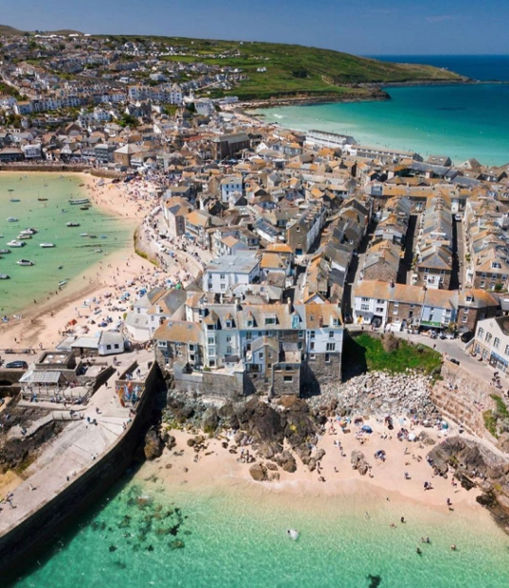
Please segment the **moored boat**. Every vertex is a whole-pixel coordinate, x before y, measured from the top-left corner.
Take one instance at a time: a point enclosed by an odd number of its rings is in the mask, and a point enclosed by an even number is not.
[[[2,254],[2,255],[11,253],[12,252],[8,249],[5,248],[1,249],[0,250],[0,254]]]
[[[21,266],[33,266],[34,264],[31,260],[25,259],[21,258],[23,259],[19,259],[16,263]]]
[[[18,218],[14,217],[8,217],[7,220],[9,222],[18,222]]]
[[[67,228],[68,227],[79,227],[80,225],[81,224],[76,222],[70,221],[66,223]]]
[[[18,248],[23,247],[27,244],[23,241],[14,239],[10,241],[6,244],[10,247],[16,247]]]
[[[17,237],[18,240],[27,240],[32,238],[32,235],[23,231],[19,233]]]
[[[74,205],[85,205],[90,203],[90,200],[87,198],[82,198],[80,199],[70,199],[68,200],[69,204]]]
[[[68,280],[66,279],[58,282],[58,287],[61,288],[67,284],[68,282]]]
[[[42,242],[44,243],[40,243],[40,247],[43,248],[54,248],[55,246],[55,244],[50,242]]]
[[[0,279],[4,280],[9,279],[10,279],[10,276],[7,274],[0,273]]]
[[[14,202],[16,203],[22,201],[18,198],[12,198],[11,197],[10,202]]]

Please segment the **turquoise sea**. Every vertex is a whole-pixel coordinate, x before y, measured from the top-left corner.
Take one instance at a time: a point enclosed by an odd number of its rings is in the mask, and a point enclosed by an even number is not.
[[[352,135],[360,144],[377,145],[406,150],[414,150],[424,156],[431,154],[449,155],[458,164],[473,156],[485,165],[501,165],[509,162],[509,84],[485,84],[440,86],[396,87],[385,88],[391,96],[391,100],[354,103],[331,103],[315,105],[281,107],[257,110],[266,121],[279,123],[283,127],[301,131],[317,129]]]
[[[143,467],[134,478],[126,481],[75,526],[75,532],[61,538],[46,558],[41,557],[14,585],[18,588],[57,588],[118,586],[133,588],[156,586],[203,587],[389,587],[394,588],[507,587],[509,583],[509,538],[493,525],[485,512],[473,513],[471,519],[461,518],[453,513],[429,510],[380,496],[367,497],[285,496],[241,483],[229,487],[191,488],[185,486],[165,486],[151,474],[147,478]],[[289,528],[299,529],[298,541],[289,540],[285,531]],[[390,527],[403,514],[408,522]],[[421,544],[421,536],[430,536],[431,544]],[[451,543],[457,544],[458,551],[450,551]],[[418,545],[423,555],[415,553]]]
[[[26,307],[36,300],[40,302],[57,291],[59,282],[71,279],[110,253],[124,246],[129,242],[130,234],[125,222],[103,213],[93,206],[88,210],[80,210],[79,206],[69,204],[69,198],[85,198],[87,194],[79,176],[52,174],[16,174],[10,173],[0,173],[0,249],[10,249],[10,254],[0,254],[0,273],[9,275],[10,279],[0,280],[0,316],[9,315]],[[29,227],[37,229],[38,233],[26,242],[26,246],[19,248],[8,246],[8,242],[16,238],[20,231]],[[16,263],[21,257],[35,263],[30,267],[20,266]],[[55,243],[55,247],[43,249],[39,245],[43,242]],[[66,226],[70,220],[81,225],[72,229]],[[84,232],[95,235],[95,238],[79,236]],[[9,217],[17,218],[17,222],[8,222]]]

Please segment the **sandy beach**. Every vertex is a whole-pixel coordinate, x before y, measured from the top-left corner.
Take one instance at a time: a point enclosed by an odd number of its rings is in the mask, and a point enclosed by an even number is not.
[[[146,462],[141,471],[144,477],[156,476],[166,487],[211,488],[231,488],[237,485],[246,485],[259,492],[260,500],[267,491],[289,501],[294,497],[327,497],[355,496],[369,512],[370,501],[374,496],[388,502],[411,503],[455,516],[467,511],[490,523],[488,513],[476,502],[477,490],[467,491],[449,475],[447,479],[435,475],[426,461],[426,456],[432,446],[416,441],[398,441],[395,431],[389,432],[384,424],[373,419],[366,419],[363,424],[369,424],[374,432],[370,434],[360,434],[360,428],[351,426],[351,432],[343,433],[339,427],[329,424],[326,431],[317,444],[317,449],[324,449],[326,453],[319,468],[312,472],[297,459],[297,471],[289,474],[278,467],[279,481],[255,482],[249,472],[250,465],[240,457],[247,451],[254,455],[250,447],[233,449],[233,438],[226,434],[205,440],[203,449],[198,452],[188,445],[188,440],[200,433],[196,431],[169,431],[176,438],[176,446],[171,450],[165,449],[162,456],[150,462]],[[371,467],[369,473],[363,477],[351,467],[350,458],[352,450],[362,450]],[[454,427],[447,432],[425,429],[432,438],[438,441],[455,432]],[[374,453],[380,450],[385,451],[386,460],[375,459]],[[394,520],[390,525],[401,526],[401,520]],[[428,490],[424,489],[425,481],[432,487]],[[416,426],[414,433],[420,432],[421,428]],[[255,461],[267,463],[268,459]]]

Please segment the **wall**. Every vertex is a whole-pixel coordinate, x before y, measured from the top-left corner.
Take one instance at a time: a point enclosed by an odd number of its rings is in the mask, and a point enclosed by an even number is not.
[[[145,381],[146,391],[136,409],[136,415],[124,433],[118,438],[117,442],[78,477],[66,486],[55,497],[43,504],[27,518],[0,538],[0,568],[2,572],[2,581],[9,585],[9,579],[6,574],[26,567],[26,562],[34,560],[34,554],[46,548],[56,537],[57,532],[101,496],[120,476],[131,462],[136,448],[151,423],[152,411],[155,407],[158,394],[164,385],[158,365],[154,363]]]

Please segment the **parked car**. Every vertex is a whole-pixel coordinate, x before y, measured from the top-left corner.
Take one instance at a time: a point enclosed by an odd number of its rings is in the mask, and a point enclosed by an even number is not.
[[[474,332],[472,331],[468,331],[464,333],[463,333],[460,338],[463,343],[468,343],[474,336]]]
[[[8,369],[27,369],[28,365],[26,361],[20,360],[16,360],[5,364],[5,366],[4,367]]]
[[[455,358],[449,358],[451,363],[453,363],[457,365],[460,365],[460,361]]]

